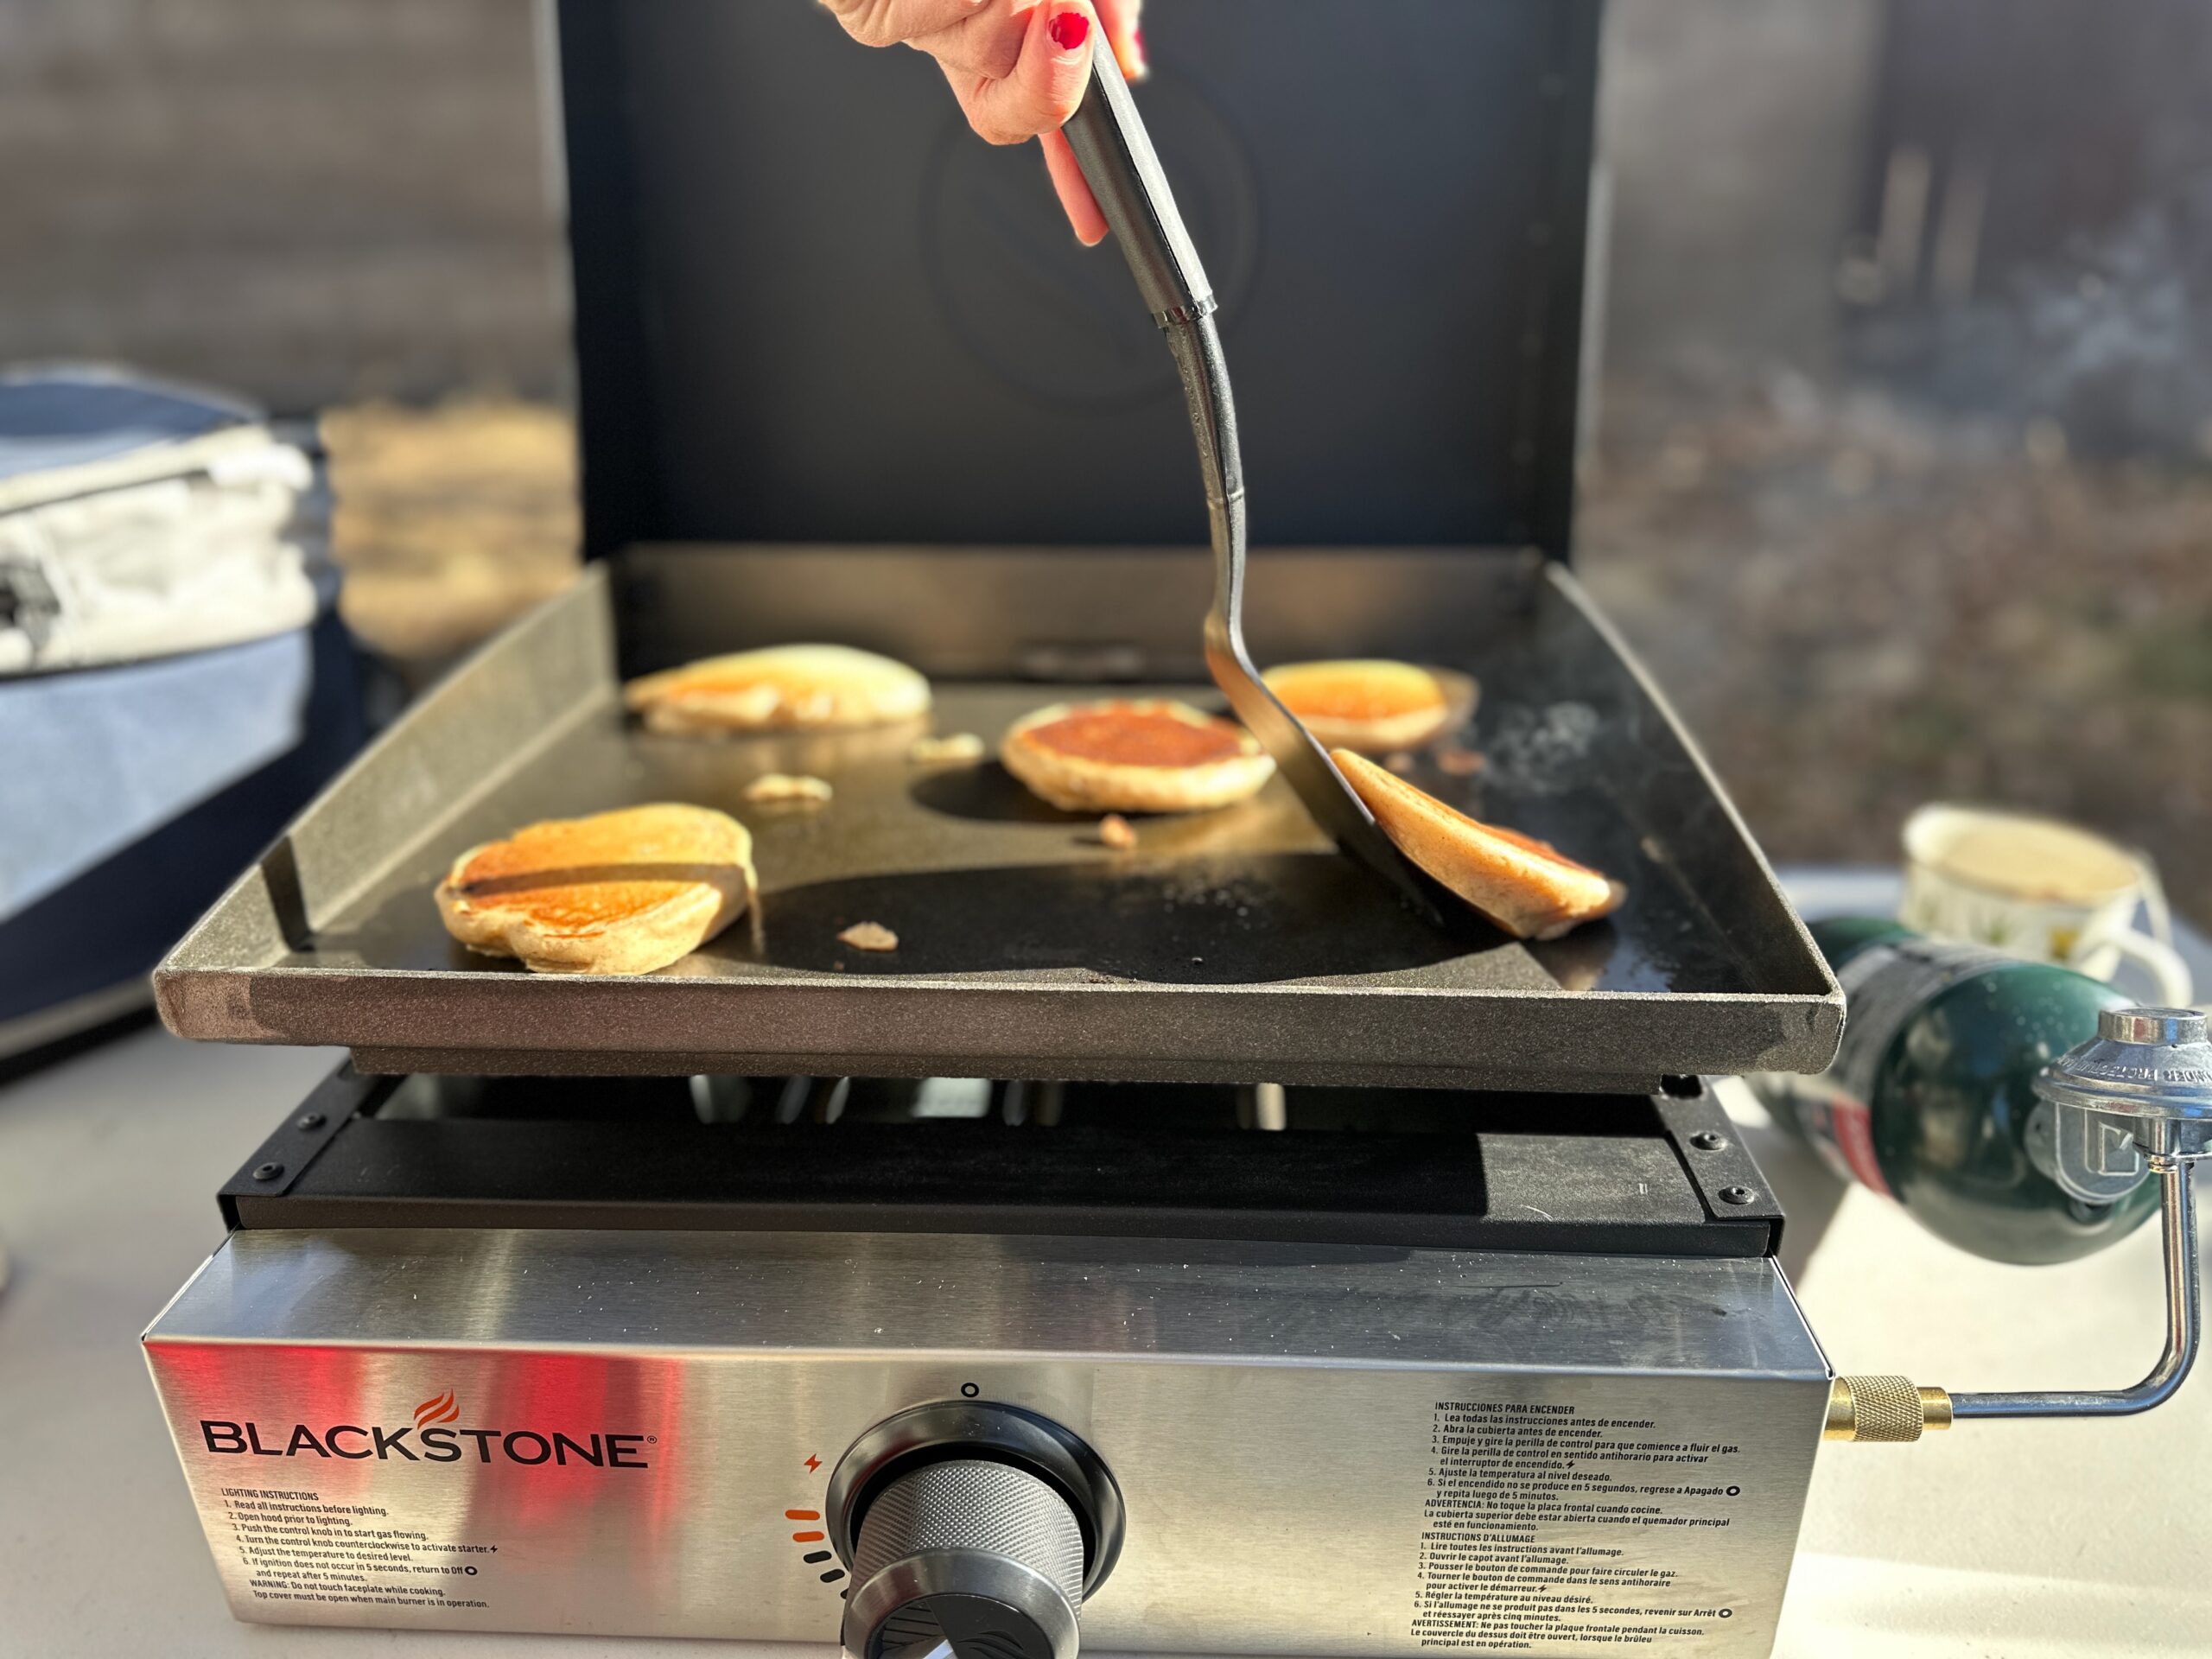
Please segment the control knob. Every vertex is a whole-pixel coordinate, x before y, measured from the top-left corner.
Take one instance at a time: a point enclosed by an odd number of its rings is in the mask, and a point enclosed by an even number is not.
[[[830,1482],[829,1513],[834,1542],[852,1573],[842,1638],[850,1659],[1073,1659],[1078,1651],[1080,1609],[1111,1568],[1122,1529],[1120,1495],[1103,1463],[1068,1430],[1026,1411],[990,1403],[925,1405],[869,1429],[841,1459]]]

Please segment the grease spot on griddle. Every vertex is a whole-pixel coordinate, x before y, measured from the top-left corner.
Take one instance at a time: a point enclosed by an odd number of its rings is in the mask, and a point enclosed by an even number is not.
[[[1589,753],[1599,734],[1602,721],[1596,708],[1580,701],[1564,701],[1538,707],[1521,706],[1505,711],[1486,740],[1489,766],[1499,781],[1534,794],[1551,794],[1587,779]]]

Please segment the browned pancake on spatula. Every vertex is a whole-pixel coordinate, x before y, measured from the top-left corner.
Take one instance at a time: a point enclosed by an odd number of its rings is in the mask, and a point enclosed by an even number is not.
[[[1357,754],[1339,748],[1332,757],[1390,839],[1410,860],[1510,935],[1522,938],[1551,939],[1616,910],[1628,895],[1625,886],[1563,855],[1548,843],[1469,817]]]

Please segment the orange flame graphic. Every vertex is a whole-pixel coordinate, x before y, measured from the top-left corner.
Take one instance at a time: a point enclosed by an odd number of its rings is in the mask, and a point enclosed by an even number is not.
[[[460,1414],[454,1392],[449,1389],[443,1394],[423,1402],[415,1408],[413,1415],[418,1428],[456,1421]]]

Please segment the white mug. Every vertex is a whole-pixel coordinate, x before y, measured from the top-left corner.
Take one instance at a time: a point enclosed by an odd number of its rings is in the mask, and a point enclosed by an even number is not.
[[[2088,830],[2061,821],[1993,810],[1937,804],[1919,808],[1905,825],[1906,884],[1898,919],[1929,937],[1986,946],[2018,957],[2063,965],[2101,980],[2112,981],[2124,960],[2136,963],[2153,982],[2159,1003],[2177,1007],[2193,1002],[2193,975],[2171,943],[2171,922],[2154,868],[2147,859]],[[2152,933],[2133,925],[2139,906],[2148,911]]]

